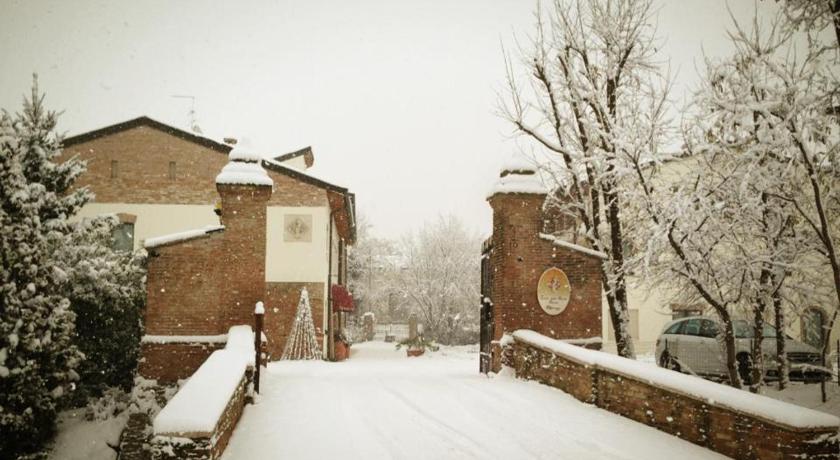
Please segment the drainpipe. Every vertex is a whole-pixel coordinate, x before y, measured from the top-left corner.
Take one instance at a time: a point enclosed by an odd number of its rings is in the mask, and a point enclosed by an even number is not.
[[[335,361],[334,350],[334,337],[332,317],[333,309],[331,292],[332,280],[332,255],[333,233],[333,223],[334,211],[330,208],[329,219],[328,256],[328,270],[326,302],[327,308],[326,328],[327,346],[327,359],[331,361]]]

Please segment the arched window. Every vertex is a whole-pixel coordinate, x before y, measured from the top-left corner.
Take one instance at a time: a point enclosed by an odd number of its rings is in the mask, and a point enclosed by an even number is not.
[[[822,310],[818,308],[808,308],[805,312],[802,318],[802,341],[817,348],[821,348],[825,324],[825,316]]]

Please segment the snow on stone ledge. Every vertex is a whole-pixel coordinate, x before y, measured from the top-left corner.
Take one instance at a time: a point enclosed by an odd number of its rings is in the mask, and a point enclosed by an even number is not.
[[[156,344],[167,344],[200,343],[226,343],[228,339],[228,334],[221,334],[219,335],[144,335],[141,339],[141,343]]]
[[[213,352],[153,420],[154,435],[170,435],[181,436],[212,435],[229,402],[234,395],[247,368],[253,365],[254,356],[253,335],[250,326],[232,326],[227,335],[228,341],[225,349]]]
[[[553,235],[540,233],[540,238],[553,242],[555,245],[560,246],[590,255],[599,258],[606,260],[608,257],[604,252],[598,251],[579,245],[557,238]]]
[[[148,249],[164,245],[187,240],[206,235],[207,234],[213,232],[224,230],[224,226],[220,225],[210,225],[199,229],[195,229],[153,238],[149,238],[145,240],[144,247]]]
[[[540,349],[566,357],[582,364],[599,367],[603,369],[637,379],[648,384],[704,401],[710,404],[724,407],[770,421],[796,428],[837,428],[840,423],[840,418],[821,412],[787,403],[713,382],[600,351],[590,350],[544,336],[532,330],[518,330],[513,333],[514,339]]]
[[[254,334],[250,326],[244,325],[237,326],[234,326],[229,329],[228,338],[225,350],[241,354],[247,360],[249,365],[253,367],[255,357],[254,338]]]
[[[274,185],[273,181],[262,167],[259,162],[234,161],[232,160],[225,166],[215,180],[215,184],[238,185],[249,185],[272,186]]]

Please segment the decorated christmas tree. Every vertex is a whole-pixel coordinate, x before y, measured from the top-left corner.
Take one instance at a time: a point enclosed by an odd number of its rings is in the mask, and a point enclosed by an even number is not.
[[[295,319],[282,356],[281,360],[318,360],[322,359],[322,354],[316,338],[315,331],[307,289],[303,287]]]

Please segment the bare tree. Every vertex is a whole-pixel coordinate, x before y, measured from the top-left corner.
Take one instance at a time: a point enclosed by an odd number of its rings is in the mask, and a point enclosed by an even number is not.
[[[507,58],[508,92],[499,105],[501,114],[515,126],[517,133],[531,140],[551,155],[544,165],[548,176],[555,180],[554,190],[545,204],[574,218],[586,243],[609,256],[601,265],[603,284],[619,355],[634,358],[633,344],[628,329],[627,275],[633,264],[624,251],[628,241],[624,209],[638,191],[634,166],[656,156],[666,124],[664,118],[668,84],[655,59],[655,33],[651,0],[555,0],[547,13],[538,8],[536,32],[528,48],[520,51],[528,85],[520,85],[513,64]]]
[[[828,284],[837,296],[827,330],[832,328],[840,301],[840,280],[835,245],[838,210],[838,138],[836,113],[837,79],[831,69],[836,55],[830,46],[821,43],[811,31],[804,32],[807,43],[803,59],[792,52],[794,28],[786,27],[784,16],[777,16],[767,31],[760,30],[757,18],[748,33],[736,21],[730,36],[737,51],[722,63],[708,63],[704,85],[698,95],[698,116],[692,119],[693,135],[688,136],[688,149],[702,164],[691,186],[681,188],[658,223],[668,222],[668,242],[677,257],[670,260],[685,269],[684,277],[724,320],[736,308],[745,308],[752,313],[755,339],[753,350],[753,384],[758,385],[762,366],[761,333],[767,308],[773,308],[779,330],[777,348],[783,385],[787,370],[785,366],[783,302],[786,296],[813,303],[820,284]],[[729,331],[725,336],[730,380],[735,384],[737,377],[733,365]],[[791,283],[782,291],[786,279],[792,276],[807,283]],[[820,264],[829,268],[832,275],[820,278]],[[799,292],[791,292],[791,285],[800,286]],[[824,341],[823,357],[828,351]]]
[[[419,314],[428,335],[444,343],[449,343],[461,325],[468,322],[477,323],[479,310],[476,300],[479,294],[480,260],[478,256],[480,245],[480,238],[466,230],[460,220],[453,216],[441,216],[432,224],[427,223],[420,231],[405,236],[401,242],[401,263],[397,281],[410,302],[411,308]]]

